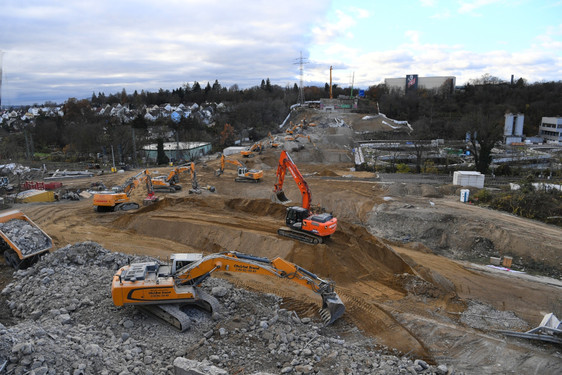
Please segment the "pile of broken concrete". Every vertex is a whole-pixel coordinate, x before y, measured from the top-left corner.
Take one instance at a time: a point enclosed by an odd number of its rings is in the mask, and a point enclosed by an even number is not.
[[[430,365],[422,360],[409,358],[377,345],[343,318],[326,328],[316,318],[300,317],[294,312],[281,308],[281,297],[269,294],[260,294],[237,288],[225,280],[214,278],[207,279],[202,287],[220,300],[222,308],[220,314],[212,316],[200,310],[189,310],[191,325],[189,330],[181,332],[151,317],[146,316],[134,307],[115,307],[112,302],[110,289],[112,277],[116,270],[128,263],[155,260],[145,257],[135,257],[112,252],[93,242],[85,242],[62,248],[45,256],[36,264],[28,269],[16,271],[12,282],[4,288],[1,295],[18,324],[10,326],[0,325],[0,362],[10,374],[121,374],[343,374],[372,374],[407,373],[440,374],[453,373],[452,368]]]
[[[8,239],[14,243],[20,250],[23,256],[27,256],[51,247],[51,241],[49,237],[37,227],[22,219],[13,219],[4,223],[0,223],[0,229]]]

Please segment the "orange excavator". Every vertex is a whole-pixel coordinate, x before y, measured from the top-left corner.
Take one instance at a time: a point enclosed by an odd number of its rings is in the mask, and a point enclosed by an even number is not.
[[[269,143],[270,147],[277,148],[280,146],[280,143],[276,142],[276,140],[274,136],[269,131],[268,136],[270,139]]]
[[[169,264],[161,264],[155,261],[127,265],[118,270],[112,279],[111,294],[115,306],[134,305],[183,331],[189,328],[190,320],[185,311],[187,305],[194,305],[207,310],[214,314],[220,312],[220,304],[216,299],[198,287],[215,271],[248,273],[275,277],[300,284],[321,296],[322,300],[321,317],[326,325],[331,324],[343,315],[345,306],[335,291],[334,283],[320,278],[311,272],[278,257],[272,260],[236,252],[224,252],[209,255],[204,257],[200,254],[172,254]]]
[[[244,157],[251,158],[249,157],[254,157],[256,153],[257,153],[261,154],[263,147],[261,143],[262,142],[256,142],[251,146],[241,151],[241,155]]]
[[[94,210],[98,212],[123,211],[132,210],[140,208],[139,204],[131,200],[130,196],[132,192],[140,183],[145,182],[146,184],[148,194],[142,203],[145,205],[151,204],[159,199],[155,196],[151,178],[149,173],[147,170],[143,170],[133,177],[128,179],[124,184],[112,188],[112,190],[97,192],[99,193],[94,194],[93,200]]]
[[[290,156],[286,151],[282,151],[279,160],[276,176],[276,182],[274,186],[274,196],[275,200],[284,204],[291,202],[286,196],[283,190],[283,186],[287,168],[297,184],[302,196],[302,206],[296,206],[288,207],[285,221],[287,226],[278,229],[278,234],[305,242],[314,244],[318,244],[323,242],[335,232],[337,227],[337,219],[328,213],[318,213],[316,214],[311,211],[311,193],[307,183]]]
[[[217,177],[224,173],[226,162],[237,166],[237,176],[235,179],[236,182],[252,182],[256,183],[260,182],[263,175],[263,170],[249,169],[241,161],[228,159],[223,154],[221,157],[221,164],[220,169],[216,170],[215,174]]]

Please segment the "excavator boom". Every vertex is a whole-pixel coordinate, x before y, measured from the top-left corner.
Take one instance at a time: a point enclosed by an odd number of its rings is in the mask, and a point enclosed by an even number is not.
[[[335,289],[333,282],[324,280],[299,266],[277,257],[272,260],[236,252],[226,252],[209,255],[188,263],[180,269],[177,263],[173,262],[171,266],[166,266],[153,262],[133,264],[121,268],[114,276],[112,286],[112,296],[115,306],[130,305],[145,305],[186,303],[204,306],[211,310],[218,308],[215,300],[201,293],[198,286],[215,271],[249,273],[276,277],[297,283],[320,295],[322,299],[321,317],[326,325],[331,324],[343,315],[345,308]],[[177,322],[182,319],[176,317]],[[184,254],[193,256],[197,254]],[[176,310],[174,314],[179,315]]]
[[[286,151],[282,151],[280,156],[276,176],[276,182],[274,186],[274,192],[279,202],[284,203],[289,203],[290,201],[286,196],[283,190],[283,186],[286,173],[288,169],[297,184],[302,196],[302,207],[308,210],[310,209],[311,193],[307,183],[290,156]]]

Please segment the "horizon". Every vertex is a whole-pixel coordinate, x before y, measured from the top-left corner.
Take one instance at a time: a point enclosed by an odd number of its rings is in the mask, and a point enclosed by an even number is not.
[[[262,79],[270,78],[271,84],[283,87],[300,83],[300,60],[303,56],[303,86],[323,86],[329,82],[329,69],[333,65],[333,83],[341,87],[363,88],[384,83],[384,79],[416,74],[421,77],[454,76],[459,86],[488,74],[505,81],[522,78],[529,83],[556,82],[562,78],[562,24],[557,16],[562,12],[562,1],[553,0],[510,2],[506,0],[425,0],[388,2],[375,0],[367,3],[357,0],[312,0],[305,3],[291,0],[272,11],[269,2],[242,3],[230,0],[215,2],[192,0],[185,2],[165,1],[158,3],[131,1],[112,2],[101,0],[97,2],[69,1],[62,4],[45,4],[38,0],[6,0],[0,24],[0,49],[3,53],[1,98],[3,107],[90,98],[93,93],[106,93],[172,90],[197,81],[203,86],[216,80],[224,87],[238,86],[243,89],[259,85]]]

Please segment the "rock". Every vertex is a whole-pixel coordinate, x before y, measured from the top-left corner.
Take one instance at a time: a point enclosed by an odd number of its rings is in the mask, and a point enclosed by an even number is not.
[[[173,362],[174,374],[177,375],[228,375],[227,371],[211,365],[206,365],[200,362],[195,361],[187,359],[183,357],[177,357]]]

